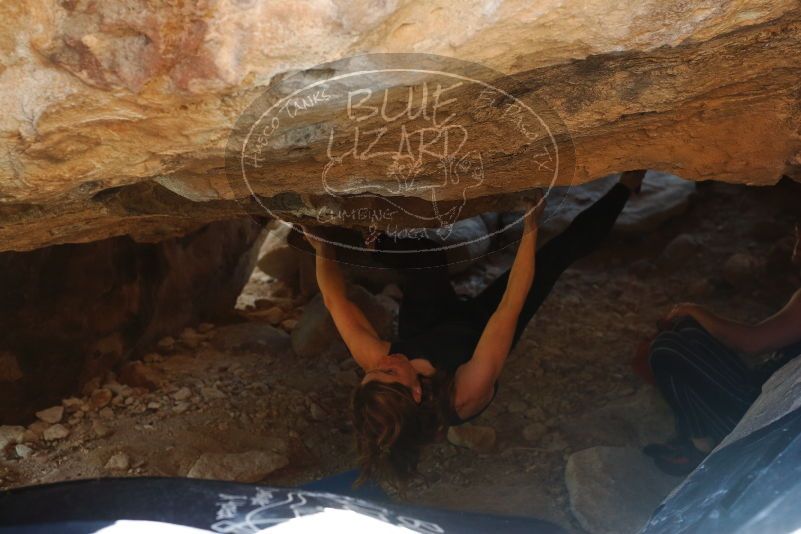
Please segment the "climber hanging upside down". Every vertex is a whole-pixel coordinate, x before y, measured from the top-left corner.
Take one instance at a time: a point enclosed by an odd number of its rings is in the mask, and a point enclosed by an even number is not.
[[[398,483],[408,479],[416,470],[422,447],[442,436],[449,426],[462,424],[480,415],[494,398],[498,387],[497,382],[509,353],[561,274],[574,262],[592,252],[608,234],[632,192],[639,190],[645,171],[626,171],[615,186],[593,205],[580,214],[565,231],[537,251],[538,220],[544,206],[544,199],[537,203],[525,218],[525,230],[511,268],[475,297],[466,301],[457,297],[449,281],[444,251],[431,248],[412,254],[391,254],[401,258],[404,269],[403,300],[399,314],[399,340],[392,342],[380,339],[367,317],[346,295],[346,286],[332,247],[306,230],[307,239],[316,251],[317,280],[326,306],[350,352],[365,374],[353,395],[352,408],[362,470],[362,479],[378,478]],[[384,236],[378,241],[378,250],[399,250],[409,246],[408,242],[390,240]],[[421,249],[421,240],[414,240],[412,246]]]

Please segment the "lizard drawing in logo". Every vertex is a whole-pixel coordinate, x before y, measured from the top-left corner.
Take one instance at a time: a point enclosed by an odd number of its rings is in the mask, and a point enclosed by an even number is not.
[[[333,154],[335,132],[332,128],[329,140],[328,161],[322,173],[322,181],[326,193],[333,196],[371,196],[380,198],[397,210],[420,221],[420,227],[434,227],[441,237],[446,238],[469,198],[469,190],[479,187],[484,183],[485,177],[482,157],[479,149],[470,149],[468,130],[459,124],[436,126],[427,125],[413,130],[407,122],[396,129],[394,141],[388,126],[362,132],[357,125],[347,137],[352,139],[351,149],[339,154]],[[395,197],[416,197],[428,201],[410,209],[410,204],[398,202]],[[447,188],[451,194],[448,203],[443,200]],[[454,203],[453,190],[459,191],[459,197]]]

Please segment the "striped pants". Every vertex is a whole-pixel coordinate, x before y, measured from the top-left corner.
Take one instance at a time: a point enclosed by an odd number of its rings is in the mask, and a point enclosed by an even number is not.
[[[691,318],[685,318],[678,321],[671,330],[660,333],[651,344],[649,362],[659,388],[676,415],[678,436],[689,438],[711,438],[717,443],[730,433],[759,394],[763,379],[760,374],[748,368],[738,355],[713,337]]]

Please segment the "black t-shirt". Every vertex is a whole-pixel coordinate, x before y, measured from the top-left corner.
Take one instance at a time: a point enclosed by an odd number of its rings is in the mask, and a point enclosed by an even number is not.
[[[429,361],[434,368],[454,376],[459,367],[470,360],[483,331],[474,322],[466,319],[453,319],[444,321],[414,336],[393,342],[390,347],[390,354],[402,354],[411,360],[416,359],[423,359]],[[460,419],[453,406],[448,423],[453,427],[472,420],[479,416],[486,407],[476,414],[464,420]],[[498,386],[496,382],[493,400]]]

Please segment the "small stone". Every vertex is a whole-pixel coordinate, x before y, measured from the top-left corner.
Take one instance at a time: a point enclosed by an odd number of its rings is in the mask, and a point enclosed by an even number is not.
[[[61,424],[55,424],[47,428],[43,433],[43,437],[46,441],[50,441],[59,440],[68,437],[70,434],[70,430],[65,426]]]
[[[100,388],[92,392],[90,399],[90,405],[94,410],[98,410],[103,408],[107,406],[112,400],[113,394],[110,389],[104,388]]]
[[[26,430],[23,426],[8,425],[4,425],[0,427],[0,452],[10,445],[21,443],[24,439]]]
[[[274,306],[265,310],[258,312],[257,316],[260,318],[265,320],[272,325],[277,325],[283,321],[285,315],[283,310],[279,306]]]
[[[161,404],[158,402],[152,401],[147,404],[147,409],[152,410],[158,410],[161,408]]]
[[[86,382],[81,389],[81,394],[88,397],[91,393],[93,391],[101,386],[101,379],[99,376],[95,376]]]
[[[161,387],[164,383],[164,378],[163,373],[154,367],[146,365],[141,361],[133,361],[123,366],[120,372],[119,379],[125,384],[133,388],[141,388],[152,391]]]
[[[37,441],[41,438],[43,433],[50,425],[42,421],[35,421],[28,426],[28,430],[26,431],[26,441]],[[27,437],[28,433],[30,433],[36,436],[35,439],[30,439]]]
[[[172,411],[177,414],[181,414],[185,412],[189,409],[190,405],[189,403],[185,402],[179,402],[174,406]]]
[[[180,336],[181,341],[189,348],[197,348],[200,342],[204,338],[197,331],[190,327],[185,327]]]
[[[99,413],[99,414],[101,418],[106,419],[106,420],[113,419],[114,415],[114,412],[112,408],[108,407],[101,409]]]
[[[153,352],[154,353],[149,353],[144,355],[142,359],[145,363],[155,363],[162,362],[163,358],[160,354]]]
[[[680,234],[673,239],[664,249],[658,260],[659,264],[668,268],[676,268],[684,263],[697,252],[700,246],[699,242],[693,235],[687,234]]]
[[[130,458],[126,453],[122,452],[117,452],[111,456],[105,465],[105,469],[116,471],[123,471],[127,470],[130,466]]]
[[[183,387],[172,394],[173,399],[180,401],[184,401],[188,399],[192,396],[192,391],[187,387]]]
[[[280,324],[281,328],[288,332],[292,332],[297,326],[298,324],[298,320],[292,318],[288,319],[282,320]]]
[[[72,413],[80,410],[82,403],[83,405],[83,399],[72,397],[62,400],[62,404],[64,407],[67,413]]]
[[[310,412],[312,420],[317,421],[323,421],[327,419],[327,413],[316,403],[312,403],[310,408]]]
[[[703,279],[697,280],[691,283],[688,287],[688,294],[694,297],[704,297],[709,295],[714,292],[715,289],[712,283],[708,279],[704,278]]]
[[[221,399],[226,398],[226,394],[215,387],[203,387],[200,392],[202,396],[206,401],[216,399]]]
[[[32,448],[24,444],[17,444],[15,447],[15,452],[18,457],[22,459],[26,459],[31,456],[33,452]]]
[[[112,381],[113,382],[108,382],[102,387],[104,387],[112,391],[114,394],[124,398],[125,397],[129,396],[131,392],[131,388],[127,385]]]
[[[112,430],[108,428],[105,424],[100,421],[95,420],[92,424],[92,431],[96,437],[102,438],[108,436],[112,434]]]
[[[536,442],[540,440],[547,432],[547,427],[541,423],[535,422],[529,424],[524,427],[523,432],[523,436],[526,441],[531,442]]]
[[[491,451],[494,447],[496,440],[496,433],[494,428],[486,426],[463,425],[459,426],[450,427],[447,434],[448,441],[454,445],[483,453]]]
[[[205,322],[204,323],[200,323],[197,327],[197,331],[204,334],[208,333],[214,329],[215,325],[211,323]]]
[[[735,253],[727,259],[723,266],[722,276],[726,282],[735,287],[740,287],[752,281],[758,268],[759,263],[757,259],[751,255],[746,253]]]
[[[52,424],[60,422],[62,420],[64,412],[64,407],[60,405],[59,406],[55,406],[36,412],[37,418],[44,422]]]
[[[170,336],[166,336],[160,340],[157,344],[158,349],[169,352],[173,350],[175,346],[175,339]]]
[[[508,409],[509,413],[513,414],[524,413],[528,409],[528,405],[525,402],[517,400],[518,401],[513,401],[508,404]]]

